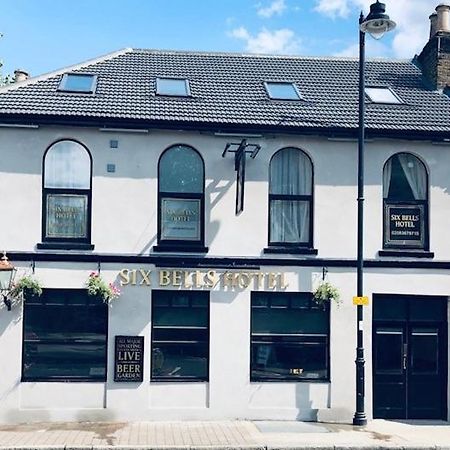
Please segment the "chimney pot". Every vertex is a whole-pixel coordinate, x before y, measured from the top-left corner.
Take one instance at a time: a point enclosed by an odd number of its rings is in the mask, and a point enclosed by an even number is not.
[[[450,32],[450,5],[446,4],[439,4],[436,8],[437,17],[436,32],[442,31],[445,32]]]
[[[438,16],[436,12],[429,16],[430,22],[430,34],[429,39],[433,38],[437,31],[437,20]]]
[[[15,78],[15,82],[19,82],[27,80],[29,77],[29,76],[28,72],[25,71],[20,69],[16,69],[14,72]]]

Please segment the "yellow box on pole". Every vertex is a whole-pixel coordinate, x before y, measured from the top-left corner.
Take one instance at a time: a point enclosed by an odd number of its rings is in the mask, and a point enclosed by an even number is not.
[[[369,304],[369,297],[367,296],[363,296],[357,297],[359,296],[354,296],[353,299],[353,304],[356,305],[361,305],[365,306]]]

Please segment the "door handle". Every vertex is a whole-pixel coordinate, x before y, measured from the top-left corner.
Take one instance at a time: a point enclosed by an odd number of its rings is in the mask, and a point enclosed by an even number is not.
[[[407,368],[407,344],[403,344],[403,357],[402,355],[403,363],[403,370],[406,370]]]

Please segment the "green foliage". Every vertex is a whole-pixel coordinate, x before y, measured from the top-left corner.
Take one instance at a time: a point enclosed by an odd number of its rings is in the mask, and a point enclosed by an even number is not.
[[[330,303],[331,301],[335,301],[339,307],[341,302],[339,290],[330,283],[328,282],[322,281],[313,293],[313,298],[316,303],[323,306],[327,303]]]
[[[120,296],[120,289],[112,283],[108,283],[104,281],[100,274],[96,272],[92,272],[89,277],[86,283],[87,289],[90,296],[98,297],[102,299],[104,303],[109,303]]]
[[[39,280],[37,280],[34,276],[30,275],[25,275],[19,279],[20,280],[15,281],[12,288],[10,292],[10,296],[16,299],[21,300],[26,300],[27,296],[42,296],[42,286]]]

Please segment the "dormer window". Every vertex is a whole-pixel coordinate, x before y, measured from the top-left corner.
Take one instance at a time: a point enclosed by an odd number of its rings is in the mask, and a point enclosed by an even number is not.
[[[179,96],[190,96],[189,83],[187,79],[173,78],[156,78],[156,95]]]
[[[72,73],[67,73],[63,75],[62,79],[58,88],[59,91],[67,92],[88,93],[94,93],[96,88],[97,76],[92,74]]]
[[[367,96],[372,103],[389,104],[399,104],[403,103],[399,97],[388,87],[366,87],[365,92]]]
[[[294,83],[290,82],[265,82],[264,85],[266,90],[268,94],[271,99],[284,100],[301,100],[302,98]]]

